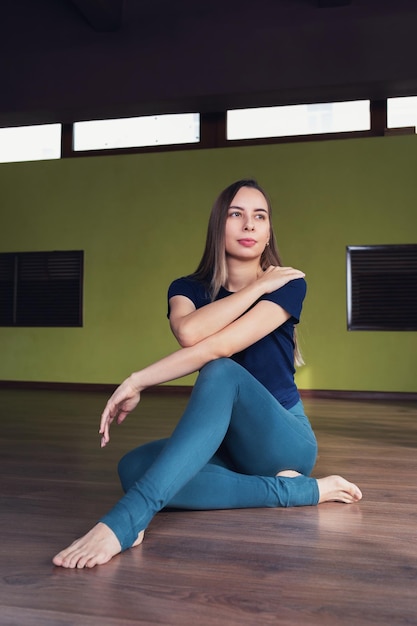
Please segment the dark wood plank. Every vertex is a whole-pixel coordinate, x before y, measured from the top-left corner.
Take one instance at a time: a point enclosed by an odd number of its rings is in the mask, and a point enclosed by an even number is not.
[[[143,545],[113,559],[109,564],[86,571],[59,569],[51,565],[51,556],[73,538],[85,532],[121,493],[116,474],[117,459],[132,446],[170,434],[186,403],[186,397],[146,394],[136,414],[114,431],[110,447],[100,451],[96,426],[107,394],[93,392],[0,390],[2,464],[0,530],[0,625],[20,626],[161,624],[168,625],[317,625],[417,624],[417,548],[416,544],[417,494],[415,479],[417,472],[417,404],[412,402],[364,402],[311,398],[304,400],[319,439],[320,453],[314,475],[339,473],[359,484],[365,494],[362,502],[355,505],[329,503],[318,507],[198,512],[162,511],[150,524]]]

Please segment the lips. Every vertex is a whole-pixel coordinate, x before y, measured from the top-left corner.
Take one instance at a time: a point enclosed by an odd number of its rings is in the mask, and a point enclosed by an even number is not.
[[[238,242],[239,244],[244,246],[245,247],[251,247],[253,246],[257,243],[256,240],[249,238],[245,238],[243,239],[239,239]]]

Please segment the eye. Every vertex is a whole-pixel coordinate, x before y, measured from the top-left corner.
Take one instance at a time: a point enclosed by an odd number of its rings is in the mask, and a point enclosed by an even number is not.
[[[264,214],[259,213],[261,214],[256,214],[256,218],[260,220],[264,220],[266,219],[266,215]]]
[[[239,217],[241,216],[241,212],[236,210],[232,210],[234,211],[229,212],[229,217]]]

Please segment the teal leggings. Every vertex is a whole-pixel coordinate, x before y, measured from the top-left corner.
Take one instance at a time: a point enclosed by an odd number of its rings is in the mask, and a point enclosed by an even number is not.
[[[124,550],[132,546],[140,531],[146,528],[155,514],[165,507],[197,510],[266,507],[286,507],[318,504],[319,495],[317,481],[309,476],[314,466],[318,445],[300,400],[291,410],[285,409],[248,371],[230,359],[223,358],[211,362],[202,368],[185,411],[170,438],[150,443],[135,449],[122,458],[119,464],[119,473],[125,496],[100,520],[113,530]],[[288,469],[295,470],[303,475],[294,478],[276,477],[277,472]]]

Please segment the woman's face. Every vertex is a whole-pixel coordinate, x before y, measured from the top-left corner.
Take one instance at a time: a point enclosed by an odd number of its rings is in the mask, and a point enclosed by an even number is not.
[[[225,229],[225,241],[226,255],[247,260],[261,256],[270,238],[270,225],[268,204],[266,199],[260,191],[251,187],[242,187],[236,194],[229,206]]]

